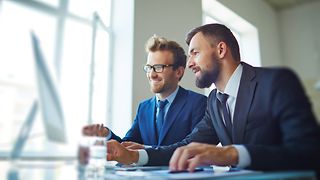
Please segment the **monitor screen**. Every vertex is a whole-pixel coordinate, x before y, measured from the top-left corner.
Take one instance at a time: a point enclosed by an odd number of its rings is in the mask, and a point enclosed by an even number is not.
[[[41,50],[39,41],[37,37],[34,33],[31,33],[32,43],[34,53],[35,65],[36,77],[38,89],[38,101],[40,106],[40,110],[42,114],[44,124],[47,138],[52,141],[61,142],[66,142],[66,134],[64,120],[63,109],[60,100],[59,91],[58,93],[57,87],[53,78],[52,77],[48,67]]]

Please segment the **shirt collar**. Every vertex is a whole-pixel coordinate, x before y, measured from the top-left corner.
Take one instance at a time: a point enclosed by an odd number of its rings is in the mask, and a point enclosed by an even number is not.
[[[169,95],[169,96],[165,99],[169,101],[169,104],[171,104],[175,98],[177,94],[180,87],[178,86],[174,92]],[[156,99],[158,102],[159,99],[156,95]]]
[[[217,94],[218,92],[222,93],[225,93],[232,97],[236,98],[237,96],[238,91],[240,83],[242,73],[243,69],[243,68],[242,64],[239,64],[235,71],[234,71],[232,75],[228,81],[225,88],[224,92],[222,92],[217,89]]]

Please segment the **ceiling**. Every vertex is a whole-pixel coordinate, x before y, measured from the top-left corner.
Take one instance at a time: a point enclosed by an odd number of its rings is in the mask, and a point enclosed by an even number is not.
[[[320,1],[320,0],[265,0],[270,6],[277,10],[280,10],[288,8],[297,6],[308,3],[316,1]]]

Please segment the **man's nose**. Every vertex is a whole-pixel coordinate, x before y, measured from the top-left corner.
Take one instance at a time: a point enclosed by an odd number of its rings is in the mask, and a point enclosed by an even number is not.
[[[151,69],[150,73],[149,71],[149,75],[152,79],[153,78],[157,77],[157,73],[153,70],[155,69]]]
[[[188,68],[192,68],[195,64],[194,65],[194,60],[190,57],[187,62],[187,64]]]

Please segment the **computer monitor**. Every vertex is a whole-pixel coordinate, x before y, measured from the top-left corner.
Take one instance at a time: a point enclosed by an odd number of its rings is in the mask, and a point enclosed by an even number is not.
[[[13,160],[19,158],[24,145],[27,139],[32,127],[37,111],[40,106],[43,121],[47,138],[52,141],[66,143],[66,134],[64,121],[63,110],[60,100],[59,94],[55,84],[43,55],[40,46],[39,41],[35,34],[32,31],[31,34],[32,46],[34,53],[36,79],[38,90],[38,94],[37,99],[33,102],[29,112],[23,124],[17,139],[16,140],[12,151],[10,157]]]
[[[38,101],[39,101],[45,127],[46,131],[47,138],[52,141],[61,142],[66,142],[66,137],[64,120],[63,109],[60,100],[60,96],[54,81],[50,73],[49,69],[41,51],[39,41],[34,33],[31,33],[33,50],[35,59],[35,68],[37,80],[38,92]]]

